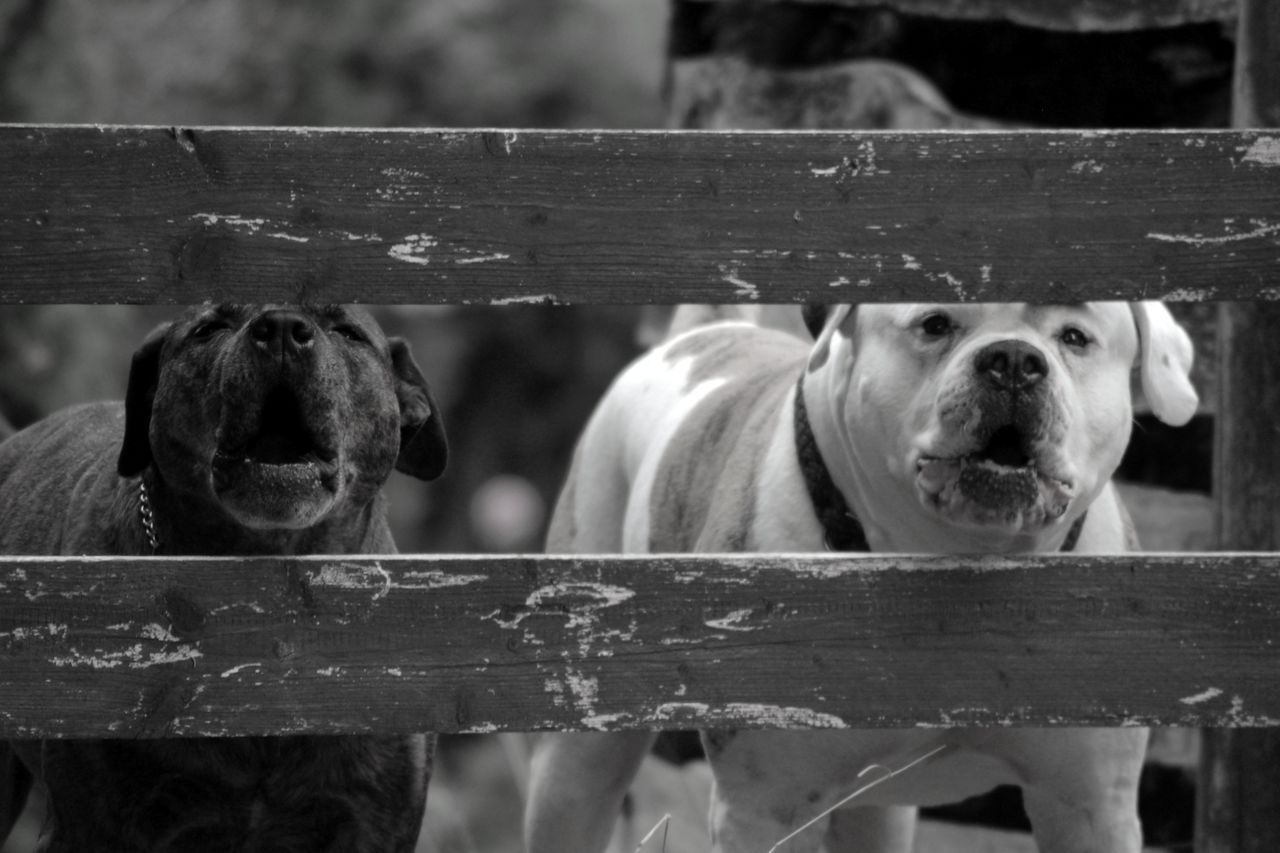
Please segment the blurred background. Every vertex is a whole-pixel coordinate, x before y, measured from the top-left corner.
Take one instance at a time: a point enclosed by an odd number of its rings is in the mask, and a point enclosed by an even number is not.
[[[364,0],[356,4],[335,0],[0,0],[0,122],[375,126],[661,127],[665,0]],[[637,351],[636,309],[514,307],[502,310],[448,308],[381,308],[379,317],[390,332],[408,337],[445,413],[454,455],[447,479],[430,489],[400,478],[393,484],[394,528],[401,550],[443,552],[538,549],[548,506],[577,430],[610,377]],[[174,313],[170,309],[62,306],[0,307],[0,411],[19,427],[69,402],[122,397],[131,351],[151,327]]]
[[[738,127],[1210,127],[1227,125],[1233,45],[1231,0],[1170,0],[1120,23],[1077,16],[1064,1],[1023,4],[1036,12],[1018,21],[974,21],[874,7],[676,0],[146,0],[0,0],[0,122],[563,128]],[[500,552],[536,550],[577,434],[609,380],[663,327],[662,309],[506,306],[377,309],[387,331],[408,338],[444,412],[453,452],[447,476],[428,486],[398,476],[390,486],[393,530],[403,552]],[[69,402],[122,397],[131,352],[148,330],[174,312],[150,307],[0,305],[0,412],[20,427]],[[1122,471],[1145,542],[1154,550],[1199,550],[1209,543],[1209,461],[1213,408],[1212,307],[1176,306],[1198,341],[1197,383],[1207,405],[1191,426],[1173,435],[1143,412]],[[491,737],[445,738],[422,851],[515,851],[523,761],[520,744]],[[1190,836],[1186,792],[1194,742],[1174,739],[1163,792],[1182,791],[1150,824],[1171,846]],[[648,812],[661,816],[667,799],[698,817],[695,770],[663,778]],[[973,805],[969,812],[1024,826],[1013,805]],[[31,824],[3,852],[30,850]]]
[[[1227,121],[1232,54],[1230,0],[1186,0],[1186,21],[1164,14],[1109,30],[1053,11],[1071,3],[1035,1],[1024,6],[1049,10],[1039,26],[902,14],[887,8],[649,0],[369,0],[0,0],[0,121],[203,125],[480,126],[544,128],[1057,126],[1062,127],[1224,126]],[[500,551],[538,549],[543,525],[577,431],[612,375],[662,328],[661,309],[510,306],[506,308],[385,308],[378,313],[390,332],[407,336],[444,410],[455,453],[447,478],[431,488],[398,480],[393,485],[396,539],[406,551]],[[0,411],[19,427],[66,403],[122,396],[129,355],[148,329],[173,313],[169,309],[61,306],[0,307]],[[1207,491],[1208,468],[1180,453],[1175,464],[1137,447],[1127,469],[1140,478]],[[1211,307],[1178,307],[1196,323],[1201,391],[1212,392]],[[1166,435],[1153,420],[1139,437],[1159,443]],[[1204,421],[1192,428],[1207,443]]]

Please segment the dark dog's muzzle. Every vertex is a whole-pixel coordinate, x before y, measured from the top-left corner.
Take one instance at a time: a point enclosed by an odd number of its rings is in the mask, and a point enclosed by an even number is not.
[[[279,474],[296,465],[299,473],[307,473],[312,469],[326,487],[333,489],[339,451],[326,436],[332,433],[327,424],[311,423],[307,416],[307,409],[298,398],[295,388],[282,383],[263,394],[259,400],[241,401],[237,409],[224,411],[226,427],[220,431],[220,439],[214,458],[215,486],[226,484],[226,478],[239,466],[267,466],[280,469]]]
[[[309,523],[333,503],[341,487],[340,440],[342,414],[333,395],[332,368],[323,333],[308,316],[294,311],[269,309],[250,321],[229,353],[221,397],[222,409],[212,467],[214,489],[225,505],[240,512],[242,523],[293,526]]]
[[[319,330],[311,320],[303,314],[283,309],[272,309],[264,312],[248,324],[248,334],[255,350],[278,361],[306,357],[313,352]]]

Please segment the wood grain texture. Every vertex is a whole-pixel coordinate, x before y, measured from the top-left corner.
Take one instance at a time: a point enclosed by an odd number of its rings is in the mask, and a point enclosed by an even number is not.
[[[1232,123],[1236,128],[1280,128],[1280,7],[1266,0],[1237,0],[1240,15],[1237,31],[1237,48],[1235,60]]]
[[[1280,761],[1280,740],[1275,729],[1238,729],[1218,728],[1208,730],[1203,734],[1197,790],[1196,838],[1194,849],[1197,853],[1274,853],[1280,840],[1280,822],[1277,811],[1280,801],[1276,786],[1276,769]]]
[[[207,300],[397,303],[913,301],[1280,298],[1280,134],[1250,131],[810,133],[399,131],[0,126],[0,302],[195,303]]]
[[[1173,26],[1194,22],[1233,19],[1235,15],[1235,0],[772,0],[795,4],[818,3],[830,5],[888,7],[900,12],[956,19],[998,19],[1040,28],[1082,31],[1110,31]]]
[[[1231,413],[1215,421],[1215,480],[1217,530],[1220,547],[1242,550],[1274,551],[1280,547],[1280,430],[1276,429],[1280,412],[1280,349],[1274,338],[1280,326],[1280,304],[1223,303],[1218,312],[1219,395],[1217,411]],[[1247,731],[1213,730],[1204,732],[1197,801],[1197,853],[1272,853],[1280,848],[1280,728]]]
[[[1218,308],[1217,349],[1219,364],[1217,412],[1231,413],[1215,422],[1214,475],[1213,491],[1217,497],[1216,520],[1219,547],[1235,550],[1280,551],[1280,427],[1280,346],[1275,338],[1280,327],[1280,305],[1268,303],[1225,303]]]
[[[1229,413],[1215,423],[1214,485],[1219,546],[1243,550],[1273,551],[1280,546],[1280,433],[1280,349],[1273,340],[1280,323],[1280,312],[1275,305],[1228,303],[1219,306],[1217,327],[1220,364],[1218,412]],[[1204,733],[1198,783],[1195,850],[1199,853],[1268,853],[1280,849],[1280,729],[1251,731],[1210,730]],[[1232,122],[1238,127],[1280,126],[1280,6],[1271,0],[1240,0]],[[1279,147],[1268,155],[1280,162]]]
[[[231,735],[274,732],[459,731],[685,728],[700,725],[768,727],[1150,724],[1244,727],[1279,724],[1280,554],[1231,557],[1139,555],[1094,559],[1061,555],[1007,559],[746,556],[609,558],[518,557],[218,559],[4,558],[0,570],[0,737]]]

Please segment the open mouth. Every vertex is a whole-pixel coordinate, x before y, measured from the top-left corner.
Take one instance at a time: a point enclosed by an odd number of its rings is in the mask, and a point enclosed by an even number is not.
[[[1008,425],[995,430],[985,447],[963,459],[959,472],[958,487],[962,495],[978,504],[992,509],[1013,510],[1024,510],[1034,506],[1039,497],[1039,483],[1021,432],[1015,427]]]
[[[286,465],[331,463],[336,455],[325,450],[314,432],[305,422],[300,404],[292,390],[286,386],[281,386],[268,393],[262,404],[257,432],[250,436],[243,448],[242,457],[257,464],[281,466]]]
[[[1046,474],[1038,463],[1038,456],[1029,437],[1016,425],[1006,424],[994,430],[983,445],[968,454],[950,458],[922,456],[917,463],[917,483],[927,501],[950,517],[980,523],[1043,523],[1058,518],[1066,511],[1074,491],[1071,484]]]
[[[265,500],[272,491],[281,498],[318,487],[333,491],[336,487],[337,453],[323,441],[307,420],[304,409],[295,392],[288,385],[280,385],[268,392],[262,399],[255,424],[242,431],[230,429],[215,454],[213,462],[214,486],[219,491],[254,489]],[[253,420],[252,416],[243,419],[249,422]]]
[[[1018,428],[1010,424],[1000,427],[993,433],[986,446],[971,457],[980,461],[988,461],[998,467],[1020,469],[1030,466],[1031,458],[1026,449],[1026,442],[1022,433]]]

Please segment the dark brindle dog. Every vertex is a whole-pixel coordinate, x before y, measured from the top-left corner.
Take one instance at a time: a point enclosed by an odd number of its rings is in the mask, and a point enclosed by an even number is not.
[[[404,342],[388,340],[368,313],[347,308],[219,306],[194,310],[150,336],[133,359],[126,402],[79,406],[52,416],[0,444],[0,554],[218,555],[222,554],[394,553],[380,489],[393,467],[426,480],[441,473],[447,454],[439,413]],[[41,849],[58,853],[242,851],[364,853],[414,850],[424,806],[432,746],[427,735],[385,736],[14,742],[9,745],[47,792],[50,812]],[[9,755],[0,755],[0,769],[11,765],[1,787],[0,839],[9,831],[14,801],[31,779]],[[154,524],[143,523],[146,503],[154,508]]]

